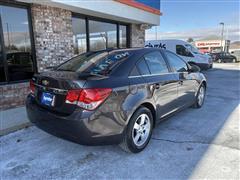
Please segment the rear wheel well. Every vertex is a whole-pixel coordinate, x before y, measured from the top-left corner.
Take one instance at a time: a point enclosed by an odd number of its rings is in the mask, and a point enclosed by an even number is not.
[[[207,86],[206,81],[203,81],[202,83],[204,86],[206,90]]]
[[[156,121],[156,112],[154,106],[150,103],[144,103],[140,105],[147,108],[151,111],[153,118],[153,127],[155,127]]]

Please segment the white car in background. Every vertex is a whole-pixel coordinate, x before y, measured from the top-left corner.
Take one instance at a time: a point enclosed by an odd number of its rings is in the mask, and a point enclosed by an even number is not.
[[[200,53],[198,49],[191,44],[182,40],[177,40],[172,39],[168,40],[154,40],[146,41],[145,43],[145,47],[154,47],[159,48],[166,49],[173,52],[178,55],[183,59],[190,64],[193,64],[198,66],[203,70],[205,70],[211,68],[213,63],[211,56]]]

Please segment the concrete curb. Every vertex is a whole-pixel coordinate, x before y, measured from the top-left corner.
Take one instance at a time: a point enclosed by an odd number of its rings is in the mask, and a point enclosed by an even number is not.
[[[21,107],[20,107],[12,109],[0,111],[0,136],[2,136],[20,129],[31,126],[32,125],[28,119],[26,112],[25,106]]]
[[[32,126],[32,123],[28,122],[30,123],[26,123],[12,127],[5,129],[1,130],[0,135],[1,136],[3,136],[16,131],[19,130]]]

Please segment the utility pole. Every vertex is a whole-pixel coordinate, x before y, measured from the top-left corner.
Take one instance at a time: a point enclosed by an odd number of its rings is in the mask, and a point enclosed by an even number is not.
[[[224,28],[224,24],[225,23],[221,22],[218,24],[222,25],[221,38],[221,49],[222,53],[224,49],[223,46],[223,38]]]

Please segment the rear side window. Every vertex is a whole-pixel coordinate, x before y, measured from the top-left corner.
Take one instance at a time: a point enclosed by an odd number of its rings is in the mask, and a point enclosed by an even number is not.
[[[136,66],[135,65],[130,74],[130,76],[139,76],[140,75],[138,70]]]
[[[144,57],[151,73],[152,74],[156,74],[167,73],[169,72],[168,69],[167,65],[165,61],[160,53],[161,52],[156,51],[154,52],[152,52],[145,55]]]
[[[176,72],[186,72],[188,69],[187,64],[179,57],[173,53],[172,53],[168,51],[165,52],[167,53],[165,53],[171,66],[174,70]]]
[[[103,51],[105,52],[92,52],[83,54],[75,57],[64,63],[59,66],[56,70],[63,71],[67,71],[85,73],[95,74],[104,75],[108,75],[113,67],[114,67],[129,58],[130,54],[130,53],[126,51],[109,52]]]
[[[138,61],[137,66],[137,67],[139,71],[141,74],[142,75],[149,75],[150,73],[150,72],[144,58],[142,58]]]

